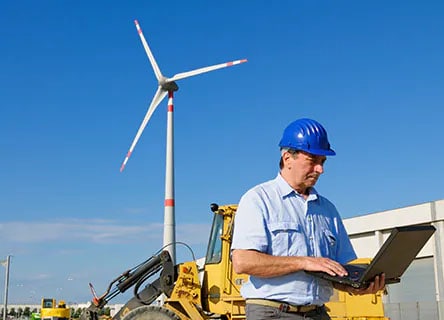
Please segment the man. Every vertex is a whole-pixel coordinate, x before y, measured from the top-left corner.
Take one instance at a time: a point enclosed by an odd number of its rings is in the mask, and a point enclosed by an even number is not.
[[[242,286],[241,292],[246,301],[246,311],[247,319],[310,319],[319,320],[330,319],[323,305],[330,300],[334,286],[328,281],[313,277],[303,271],[322,271],[334,275],[345,276],[347,271],[341,265],[357,258],[338,212],[333,204],[318,193],[314,187],[319,177],[323,173],[326,157],[335,155],[329,144],[326,130],[320,123],[311,119],[297,119],[285,129],[279,145],[281,149],[280,171],[275,179],[258,185],[242,195],[236,214],[232,246],[232,259],[235,272],[249,275],[249,281]],[[362,294],[375,293],[385,287],[384,274],[376,277],[366,289],[355,289],[350,287],[335,285],[336,288],[354,294]]]

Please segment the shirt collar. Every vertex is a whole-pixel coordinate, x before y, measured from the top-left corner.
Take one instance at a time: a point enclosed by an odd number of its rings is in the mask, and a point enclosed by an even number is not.
[[[279,172],[275,180],[277,184],[278,188],[278,190],[282,198],[285,198],[293,194],[302,197],[302,195],[292,188],[284,179],[281,175]],[[314,187],[309,188],[309,195],[307,199],[307,201],[313,200],[317,200],[318,196],[318,193]]]

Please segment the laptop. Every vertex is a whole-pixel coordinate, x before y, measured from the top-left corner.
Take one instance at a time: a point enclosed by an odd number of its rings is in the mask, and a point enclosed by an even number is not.
[[[396,227],[392,230],[390,235],[372,260],[370,264],[347,264],[343,265],[349,274],[343,277],[339,276],[332,276],[325,272],[305,271],[309,274],[334,282],[351,286],[355,288],[363,288],[367,287],[374,277],[385,272],[385,284],[400,283],[400,278],[405,271],[435,231],[435,227],[428,225],[426,226],[410,226]]]

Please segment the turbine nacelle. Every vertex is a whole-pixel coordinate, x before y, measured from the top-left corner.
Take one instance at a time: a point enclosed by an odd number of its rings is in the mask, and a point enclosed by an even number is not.
[[[159,86],[163,89],[162,90],[169,92],[170,91],[174,92],[177,91],[178,91],[179,88],[175,81],[172,81],[166,78],[164,78],[158,81]]]

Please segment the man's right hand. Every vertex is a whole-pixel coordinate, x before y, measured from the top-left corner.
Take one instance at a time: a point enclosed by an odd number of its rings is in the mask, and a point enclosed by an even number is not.
[[[333,276],[346,276],[347,272],[340,263],[331,259],[327,258],[319,257],[303,257],[304,264],[303,269],[307,271],[320,271],[325,272]]]

